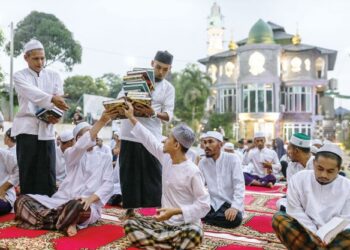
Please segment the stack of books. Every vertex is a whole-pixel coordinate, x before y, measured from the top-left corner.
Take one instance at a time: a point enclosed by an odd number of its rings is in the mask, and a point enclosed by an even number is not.
[[[123,77],[123,88],[125,96],[121,98],[116,100],[104,101],[103,104],[106,110],[112,110],[116,111],[116,115],[113,119],[125,119],[124,109],[128,108],[126,101],[130,102],[133,106],[134,110],[134,115],[137,117],[151,117],[153,114],[153,110],[151,106],[152,102],[151,93],[154,89],[154,73],[153,69],[135,68],[131,71],[128,71],[126,76]]]
[[[47,123],[50,123],[50,119],[52,118],[56,118],[60,119],[63,115],[63,111],[56,107],[55,107],[51,109],[47,109],[43,108],[38,110],[35,114],[38,119],[43,121]]]

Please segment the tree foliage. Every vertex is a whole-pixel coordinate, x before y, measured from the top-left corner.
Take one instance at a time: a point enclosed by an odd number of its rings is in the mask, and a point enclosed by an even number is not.
[[[5,38],[2,30],[0,27],[0,48],[1,48],[5,40]],[[4,79],[4,75],[2,71],[1,66],[0,67],[0,83],[2,83]]]
[[[55,62],[59,62],[63,63],[68,71],[71,71],[75,64],[81,63],[82,49],[81,45],[73,39],[73,35],[57,17],[51,14],[41,12],[33,11],[16,25],[14,39],[14,56],[17,57],[23,51],[23,47],[30,39],[35,38],[41,42],[45,48],[46,58],[46,64],[49,65]],[[7,53],[11,52],[9,42],[6,47]]]
[[[224,129],[226,137],[231,138],[233,137],[233,129],[234,117],[233,113],[221,113],[223,114],[218,113],[214,113],[210,115],[208,123],[207,122],[205,130],[218,130],[220,126],[221,127]]]
[[[207,98],[209,94],[210,78],[204,73],[194,64],[190,64],[182,71],[178,73],[174,73],[173,78],[173,84],[175,88],[176,93],[175,106],[175,116],[190,125],[197,131],[199,123],[204,114],[205,105]]]
[[[108,97],[116,98],[119,92],[121,91],[122,87],[122,79],[117,75],[113,73],[107,73],[102,76],[98,78],[96,78],[96,82],[102,81],[107,86],[108,90]]]

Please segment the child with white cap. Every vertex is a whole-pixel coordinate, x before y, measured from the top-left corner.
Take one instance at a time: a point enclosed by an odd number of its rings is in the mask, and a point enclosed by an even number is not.
[[[265,147],[266,140],[264,132],[256,132],[254,135],[254,142],[247,150],[244,156],[242,165],[247,165],[251,163],[253,167],[251,173],[245,172],[244,171],[245,185],[273,187],[276,181],[276,177],[273,175],[273,171],[278,172],[281,170],[281,165],[279,161],[277,153],[273,150]]]
[[[125,232],[131,242],[138,247],[154,249],[190,249],[194,248],[200,244],[203,238],[203,232],[200,219],[206,215],[210,208],[210,200],[209,195],[204,185],[203,177],[199,169],[191,160],[186,158],[186,153],[193,143],[195,139],[195,134],[187,125],[181,124],[173,128],[168,138],[164,141],[164,145],[134,117],[132,104],[128,103],[128,110],[124,110],[126,115],[133,126],[131,133],[142,142],[145,148],[157,158],[162,163],[162,208],[157,210],[158,215],[150,218],[140,217],[130,218],[124,222]]]
[[[314,170],[306,170],[296,173],[289,181],[287,195],[287,206],[286,213],[282,212],[276,213],[273,218],[273,227],[278,237],[285,246],[289,249],[348,249],[350,245],[350,224],[342,231],[328,244],[320,239],[315,232],[335,217],[339,217],[350,221],[350,180],[339,175],[340,168],[342,163],[342,151],[336,144],[324,144],[318,151],[315,157],[314,164]]]

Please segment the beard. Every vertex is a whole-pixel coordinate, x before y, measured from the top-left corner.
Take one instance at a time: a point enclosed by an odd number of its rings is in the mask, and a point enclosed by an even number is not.
[[[155,78],[155,82],[159,82],[163,80],[162,78],[156,77]]]

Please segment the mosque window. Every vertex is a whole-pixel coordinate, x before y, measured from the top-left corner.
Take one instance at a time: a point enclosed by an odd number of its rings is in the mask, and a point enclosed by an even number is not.
[[[227,77],[230,77],[234,74],[235,64],[231,62],[227,62],[225,65],[225,73]]]
[[[312,88],[310,87],[298,86],[294,86],[292,87],[282,87],[281,92],[281,104],[286,106],[285,107],[285,112],[312,112],[312,107],[311,103],[312,97]]]
[[[284,123],[283,131],[284,139],[285,141],[289,141],[289,140],[294,133],[302,133],[306,134],[310,136],[311,134],[311,124],[309,123]]]
[[[215,83],[217,79],[217,72],[218,70],[216,65],[212,64],[208,67],[208,73],[212,81],[212,83]]]
[[[221,89],[219,93],[220,97],[220,113],[231,112],[235,112],[236,102],[236,90],[235,88],[232,88],[228,89]]]
[[[311,67],[311,63],[310,58],[309,60],[308,58],[304,60],[305,68],[306,71],[310,71]]]
[[[315,66],[316,70],[317,78],[323,78],[324,76],[324,74],[325,62],[323,58],[319,57],[320,58],[317,58],[315,62]]]
[[[301,70],[302,60],[298,57],[294,57],[291,61],[291,71],[295,73],[300,72]]]
[[[243,112],[251,113],[260,112],[273,112],[273,84],[248,84],[243,87]]]
[[[261,53],[256,51],[250,55],[248,63],[250,67],[250,68],[249,72],[253,75],[256,76],[264,72],[265,70],[264,66],[266,61],[265,56]]]

